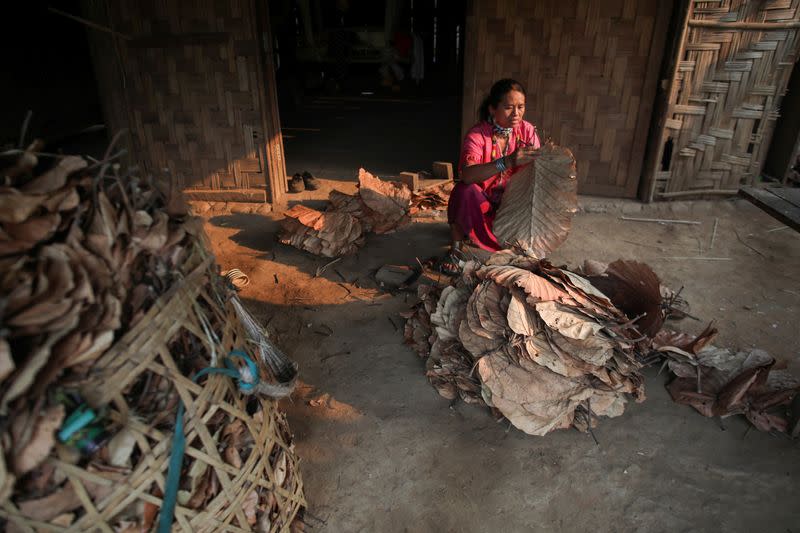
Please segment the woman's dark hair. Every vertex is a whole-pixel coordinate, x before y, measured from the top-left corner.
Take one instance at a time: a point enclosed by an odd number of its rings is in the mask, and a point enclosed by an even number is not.
[[[483,100],[478,110],[479,120],[490,121],[490,115],[489,108],[497,106],[506,94],[512,91],[516,91],[521,92],[525,97],[526,93],[524,88],[520,83],[513,79],[508,78],[499,80],[493,84],[488,95]]]

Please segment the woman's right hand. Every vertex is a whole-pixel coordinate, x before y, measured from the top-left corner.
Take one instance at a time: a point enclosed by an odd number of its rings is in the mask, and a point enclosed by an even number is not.
[[[511,168],[526,165],[534,161],[539,154],[540,150],[531,146],[521,146],[508,156],[509,163]]]

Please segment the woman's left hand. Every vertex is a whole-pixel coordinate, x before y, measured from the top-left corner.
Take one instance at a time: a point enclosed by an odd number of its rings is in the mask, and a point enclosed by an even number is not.
[[[531,146],[521,146],[508,156],[508,162],[512,168],[522,166],[534,161],[539,154],[540,150]]]

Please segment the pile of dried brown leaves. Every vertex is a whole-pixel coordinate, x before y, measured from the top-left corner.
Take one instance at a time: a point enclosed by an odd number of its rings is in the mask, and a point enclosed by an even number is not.
[[[484,264],[468,262],[463,275],[444,288],[422,284],[417,291],[420,301],[406,316],[405,339],[426,362],[426,375],[442,397],[490,406],[524,432],[538,436],[570,425],[582,430],[595,426],[598,416],[620,416],[628,399],[645,400],[643,380],[639,371],[643,363],[663,359],[675,375],[667,387],[673,399],[710,417],[743,414],[759,430],[787,432],[788,416],[785,408],[800,391],[800,382],[785,370],[776,369],[776,360],[761,350],[738,352],[709,345],[718,332],[710,326],[697,337],[662,329],[666,317],[675,311],[664,295],[672,294],[646,264],[620,260],[607,264],[587,260],[577,273],[507,251],[495,254]]]
[[[86,484],[88,494],[79,494],[62,470],[46,459],[55,451],[57,431],[70,413],[63,400],[84,382],[94,362],[122,335],[141,320],[147,311],[182,275],[181,266],[203,237],[199,220],[188,217],[183,201],[161,191],[152,180],[121,172],[111,159],[90,163],[80,157],[40,154],[42,144],[37,141],[26,150],[0,153],[0,400],[0,503],[11,497],[24,517],[63,527],[71,525],[88,499],[99,501],[113,489],[106,484]],[[154,429],[171,431],[179,399],[168,377],[148,373],[121,392],[136,421]],[[111,437],[89,459],[71,455],[75,449],[59,446],[60,460],[106,476],[118,475],[121,480],[148,454],[136,449],[136,436],[110,422]],[[236,465],[253,450],[253,436],[219,410],[208,423],[213,433],[219,435],[229,464]],[[169,349],[183,375],[190,375],[209,364],[208,351],[198,338],[184,329]],[[191,470],[181,483],[180,504],[197,509],[221,490],[210,468],[200,471]],[[120,522],[120,531],[146,531],[152,527],[159,507],[152,503],[131,511],[131,523]],[[256,498],[243,504],[255,524],[256,509],[267,509],[270,502],[261,502]],[[211,330],[221,332],[219,317],[209,312]],[[289,443],[292,434],[283,426],[280,432]],[[286,458],[275,457],[272,464],[285,466]]]
[[[553,430],[573,426],[583,430],[595,425],[599,416],[620,416],[629,397],[641,402],[645,396],[637,358],[646,344],[646,338],[631,319],[585,277],[543,261],[504,252],[495,254],[484,264],[470,262],[455,283],[442,289],[424,285],[419,288],[420,302],[408,316],[405,331],[406,339],[420,355],[427,358],[427,375],[442,396],[451,399],[459,397],[470,403],[484,403],[495,408],[515,426],[529,434],[543,435]],[[643,300],[655,301],[654,313],[662,319],[658,280],[645,264],[618,261],[600,271],[594,265],[593,274],[612,283],[624,284],[630,280],[619,276],[622,267],[655,280],[655,285],[630,283],[629,287],[638,287]]]
[[[777,360],[764,351],[756,349],[738,352],[710,345],[718,333],[711,325],[696,337],[666,330],[659,333],[654,340],[654,348],[666,357],[666,363],[675,376],[667,388],[675,402],[691,406],[706,417],[726,417],[742,413],[752,425],[763,431],[788,432],[788,416],[785,408],[800,391],[800,381],[784,369],[777,368]]]
[[[14,151],[2,154],[0,198],[0,363],[0,441],[5,454],[0,454],[0,501],[9,495],[18,479],[22,493],[40,494],[52,481],[38,469],[55,444],[54,432],[65,418],[64,406],[51,404],[46,393],[59,383],[78,382],[86,375],[94,360],[110,347],[118,335],[139,321],[158,296],[170,287],[187,252],[187,235],[200,231],[200,226],[190,222],[182,204],[172,201],[149,181],[118,173],[118,166],[105,162],[89,165],[82,157],[50,157],[37,154],[43,145],[37,141],[24,152]]]
[[[410,214],[412,207],[412,193],[405,184],[380,180],[362,168],[359,172],[359,189],[357,195],[351,195],[335,190],[330,193],[328,208],[323,212],[301,206],[296,206],[286,212],[279,237],[280,242],[314,254],[326,257],[336,257],[353,253],[364,244],[364,235],[369,232],[380,234],[388,233],[410,222]]]

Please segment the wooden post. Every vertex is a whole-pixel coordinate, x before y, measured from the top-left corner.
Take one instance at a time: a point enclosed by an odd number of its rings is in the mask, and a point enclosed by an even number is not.
[[[414,192],[418,190],[420,186],[420,178],[418,173],[404,171],[399,174],[399,180],[405,184]]]
[[[671,2],[659,2],[659,7],[648,55],[651,59],[647,69],[642,95],[643,101],[637,119],[630,163],[628,169],[629,175],[635,176],[636,179],[629,179],[626,188],[626,196],[632,197],[636,195],[646,168],[645,155],[647,151],[648,127],[653,118],[653,108],[656,100],[659,73],[666,46],[666,34],[672,12]]]
[[[644,192],[642,199],[647,202],[652,202],[656,184],[656,175],[663,155],[665,139],[664,132],[667,117],[670,111],[670,104],[674,91],[678,90],[675,81],[679,64],[684,53],[687,33],[689,28],[688,24],[693,10],[693,2],[683,0],[681,21],[678,27],[681,28],[677,48],[670,65],[667,81],[668,85],[665,89],[663,99],[660,103],[656,126],[651,140],[653,144],[650,151],[651,156],[646,164],[640,191]]]
[[[445,179],[451,181],[453,180],[454,176],[452,163],[448,162],[436,161],[432,163],[432,173],[435,179]]]
[[[256,43],[260,60],[258,72],[259,90],[259,98],[265,137],[263,141],[265,148],[267,164],[265,169],[268,176],[269,199],[274,204],[282,204],[286,202],[287,179],[278,105],[269,14],[267,2],[254,0],[256,16]]]

